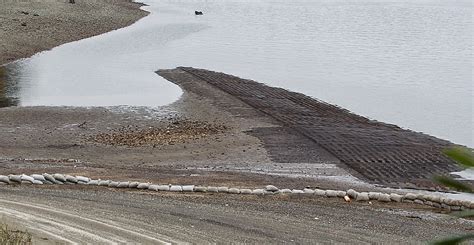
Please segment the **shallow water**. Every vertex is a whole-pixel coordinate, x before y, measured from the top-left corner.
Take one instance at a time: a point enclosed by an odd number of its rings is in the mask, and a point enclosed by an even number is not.
[[[179,66],[192,66],[225,72],[297,91],[346,108],[356,113],[417,131],[421,131],[462,144],[473,146],[472,29],[472,5],[471,1],[401,0],[382,1],[344,0],[303,1],[271,0],[225,1],[218,0],[146,1],[150,15],[129,27],[85,40],[64,45],[22,61],[11,64],[6,68],[8,101],[0,95],[0,104],[29,106],[34,105],[105,106],[123,105],[140,106],[156,106],[168,104],[179,98],[181,91],[155,74],[154,70]],[[194,10],[203,10],[204,16],[194,16]]]

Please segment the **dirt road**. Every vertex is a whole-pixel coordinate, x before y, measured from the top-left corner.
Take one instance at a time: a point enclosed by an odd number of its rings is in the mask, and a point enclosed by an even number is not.
[[[48,189],[39,187],[23,186],[14,188],[2,186],[0,190],[0,209],[1,217],[28,229],[33,233],[36,241],[49,242],[53,241],[72,242],[108,243],[127,242],[150,244],[186,242],[202,243],[207,242],[286,243],[298,243],[335,242],[356,244],[367,243],[411,243],[422,242],[452,234],[467,232],[474,229],[474,222],[453,219],[425,210],[408,211],[391,206],[380,204],[369,205],[358,203],[345,203],[340,200],[307,198],[301,197],[296,198],[281,196],[239,196],[211,194],[175,194],[147,193],[136,191],[125,192],[113,190],[77,187]]]

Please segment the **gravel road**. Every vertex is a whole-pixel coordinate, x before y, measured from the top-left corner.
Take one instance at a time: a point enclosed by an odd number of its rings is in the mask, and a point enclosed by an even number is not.
[[[474,222],[452,219],[442,214],[435,214],[423,209],[408,211],[392,206],[380,204],[345,203],[341,200],[321,199],[285,196],[238,196],[214,194],[174,194],[148,193],[137,191],[119,191],[111,189],[95,189],[77,186],[52,188],[20,186],[14,188],[2,186],[0,190],[0,212],[2,218],[27,229],[33,233],[36,242],[75,242],[106,243],[129,242],[148,244],[192,242],[196,243],[213,242],[277,243],[313,243],[317,242],[362,243],[410,243],[421,242],[474,229]]]

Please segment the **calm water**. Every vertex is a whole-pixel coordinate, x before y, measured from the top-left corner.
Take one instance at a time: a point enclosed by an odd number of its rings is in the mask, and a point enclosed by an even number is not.
[[[368,117],[424,132],[459,143],[473,146],[473,120],[472,1],[394,0],[390,1],[334,0],[309,1],[293,0],[270,1],[266,0],[232,1],[213,0],[191,1],[145,0],[151,14],[130,27],[85,40],[64,45],[22,61],[10,64],[5,69],[6,85],[0,84],[0,104],[28,106],[42,105],[99,106],[129,105],[134,106],[158,106],[174,102],[181,94],[180,89],[157,76],[154,71],[161,68],[172,68],[178,66],[192,66],[226,72],[306,94],[341,106]],[[205,16],[194,16],[194,10],[202,10]]]

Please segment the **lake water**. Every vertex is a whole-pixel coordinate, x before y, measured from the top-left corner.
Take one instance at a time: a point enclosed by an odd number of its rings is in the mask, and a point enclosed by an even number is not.
[[[182,90],[153,73],[156,69],[190,66],[220,71],[300,92],[346,108],[356,113],[378,120],[434,135],[457,143],[473,146],[473,123],[472,2],[448,0],[368,0],[323,0],[319,1],[285,0],[251,0],[245,1],[199,0],[144,0],[151,14],[129,27],[77,42],[67,44],[6,66],[7,79],[2,102],[4,106],[12,105],[31,106],[41,105],[94,106],[114,106],[121,105],[154,107],[171,103],[179,98]],[[194,10],[203,10],[204,16],[194,16]]]

